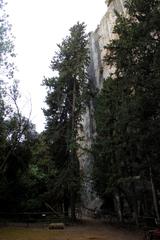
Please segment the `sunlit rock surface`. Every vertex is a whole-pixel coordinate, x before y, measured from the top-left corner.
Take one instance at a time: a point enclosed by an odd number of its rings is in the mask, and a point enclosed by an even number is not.
[[[83,178],[82,201],[84,205],[84,207],[88,208],[95,209],[100,206],[100,203],[96,200],[97,198],[93,188],[92,179],[92,173],[93,157],[91,151],[90,152],[93,141],[96,134],[96,129],[94,117],[94,99],[95,93],[101,89],[103,85],[103,80],[108,77],[110,73],[114,71],[114,69],[106,65],[103,60],[106,53],[106,49],[104,48],[110,41],[112,39],[116,37],[113,31],[116,19],[116,15],[115,10],[121,14],[125,14],[124,0],[113,0],[111,1],[107,0],[106,3],[108,6],[106,13],[102,19],[95,32],[90,33],[89,45],[90,53],[90,65],[88,69],[90,80],[90,86],[92,94],[92,98],[83,117],[83,131],[79,133],[83,138],[81,145],[81,149],[79,150],[79,154],[81,174]],[[111,3],[108,5],[109,1]]]

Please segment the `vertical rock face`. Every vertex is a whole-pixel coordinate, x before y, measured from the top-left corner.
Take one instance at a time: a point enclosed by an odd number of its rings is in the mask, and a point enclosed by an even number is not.
[[[96,78],[97,88],[101,90],[103,83],[103,79],[107,78],[111,72],[112,71],[114,71],[110,68],[111,67],[104,64],[103,59],[106,54],[106,50],[104,48],[110,41],[111,40],[116,37],[113,31],[116,19],[116,15],[115,11],[121,14],[125,14],[124,1],[125,0],[112,0],[110,4],[106,13],[102,19],[97,29],[94,33],[91,34],[90,39],[91,37],[91,42],[95,41],[95,45],[90,45],[91,58],[95,63],[99,60],[99,64],[95,64],[95,66],[96,67],[91,70],[96,72]],[[99,54],[98,58],[96,57],[95,52],[96,51],[97,53],[97,45]]]
[[[90,57],[90,65],[88,69],[90,80],[90,86],[93,96],[87,108],[86,112],[83,117],[83,130],[80,134],[83,138],[83,142],[81,145],[81,150],[79,151],[80,167],[83,178],[82,199],[85,207],[94,209],[98,207],[97,205],[99,204],[97,200],[96,195],[93,189],[92,179],[92,175],[93,157],[91,151],[91,147],[94,138],[96,134],[96,128],[94,118],[94,93],[98,91],[102,88],[103,84],[103,80],[107,78],[112,71],[115,71],[105,64],[104,65],[103,59],[107,51],[103,48],[110,42],[110,40],[116,37],[113,30],[115,24],[116,18],[115,10],[121,14],[125,14],[124,0],[106,0],[106,4],[108,4],[108,8],[106,13],[102,19],[95,32],[91,32],[89,41]]]

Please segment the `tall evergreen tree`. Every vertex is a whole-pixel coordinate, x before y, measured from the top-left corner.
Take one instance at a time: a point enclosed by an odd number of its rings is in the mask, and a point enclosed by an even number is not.
[[[159,0],[130,0],[126,2],[126,7],[128,12],[127,16],[121,16],[117,14],[117,21],[113,32],[118,36],[106,47],[107,53],[105,59],[105,63],[115,68],[115,72],[110,77],[104,84],[104,88],[98,97],[96,114],[97,124],[97,137],[95,145],[97,150],[94,170],[96,187],[100,194],[104,195],[111,189],[112,192],[120,191],[124,195],[136,217],[136,221],[138,221],[138,198],[142,192],[148,191],[144,186],[150,186],[153,199],[152,200],[156,217],[159,218],[157,195],[158,186],[159,164],[160,124],[159,118],[160,114],[160,65],[159,61],[160,53],[160,4]],[[144,199],[140,199],[144,211],[143,214],[147,212],[148,207],[145,203]],[[137,191],[141,188],[141,192]]]
[[[51,63],[51,67],[56,76],[55,77],[44,80],[44,84],[48,89],[46,100],[48,107],[44,112],[47,120],[46,128],[49,135],[48,139],[51,145],[52,157],[55,162],[57,167],[59,170],[59,175],[57,178],[57,183],[59,187],[62,187],[63,191],[64,199],[68,199],[64,203],[66,210],[68,209],[66,202],[70,201],[71,209],[71,214],[73,221],[75,218],[75,204],[80,182],[79,175],[79,164],[77,156],[78,136],[78,130],[81,125],[81,121],[82,113],[85,108],[86,98],[88,83],[87,68],[89,61],[87,43],[87,36],[85,33],[85,27],[84,23],[79,23],[79,22],[70,29],[70,35],[64,39],[58,47],[59,51],[55,55]]]

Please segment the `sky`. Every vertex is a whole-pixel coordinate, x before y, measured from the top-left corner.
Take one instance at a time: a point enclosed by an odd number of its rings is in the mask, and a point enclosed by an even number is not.
[[[15,38],[14,45],[15,43],[15,51],[16,55],[15,63],[18,69],[15,74],[16,79],[20,82],[19,86],[21,94],[21,103],[22,113],[27,117],[31,114],[31,120],[36,126],[36,130],[39,132],[43,131],[45,124],[45,119],[42,110],[45,106],[44,102],[46,94],[46,88],[41,86],[41,84],[44,77],[51,77],[52,73],[49,67],[52,59],[57,48],[57,44],[62,42],[62,39],[68,35],[70,28],[79,21],[80,22],[85,22],[87,26],[87,32],[94,31],[105,13],[107,8],[104,0],[8,0],[7,11],[9,14],[9,20],[12,25],[12,32]]]

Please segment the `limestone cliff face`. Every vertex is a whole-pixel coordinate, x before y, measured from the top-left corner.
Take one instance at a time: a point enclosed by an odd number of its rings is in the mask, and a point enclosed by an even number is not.
[[[113,0],[111,1],[107,0],[105,4],[109,4],[108,8],[106,13],[102,19],[96,30],[90,34],[89,44],[90,54],[90,65],[88,71],[90,79],[90,86],[93,93],[98,90],[98,91],[102,88],[103,84],[103,80],[107,78],[114,69],[112,69],[104,63],[103,59],[106,53],[104,46],[108,44],[110,40],[116,37],[113,32],[113,30],[115,23],[116,17],[115,10],[121,14],[125,14],[124,0]],[[91,174],[92,170],[93,157],[90,151],[92,143],[96,133],[96,128],[94,118],[94,97],[93,97],[83,117],[83,130],[81,133],[84,139],[82,145],[82,149],[79,153],[80,165],[81,171],[84,178],[84,183],[82,193],[82,199],[85,206],[91,208],[95,208],[94,203],[97,204],[97,201],[95,201],[96,196],[93,189],[92,182]]]

